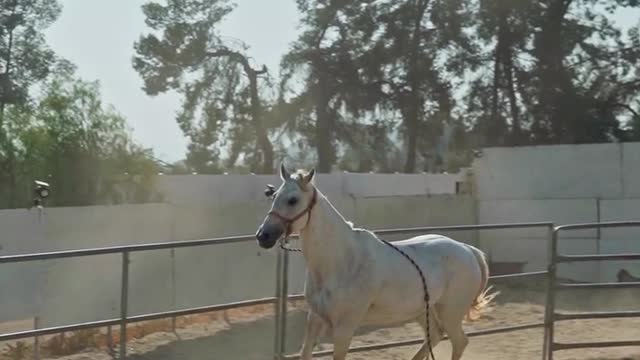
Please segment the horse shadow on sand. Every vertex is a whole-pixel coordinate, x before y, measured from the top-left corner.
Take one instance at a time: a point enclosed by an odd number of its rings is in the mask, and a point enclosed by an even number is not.
[[[231,327],[218,332],[214,335],[195,339],[179,340],[158,347],[152,351],[141,354],[128,355],[128,360],[272,360],[274,347],[274,318],[267,318],[247,323],[232,323]],[[288,315],[287,338],[287,353],[293,353],[297,352],[303,338],[305,314],[301,313],[292,313]]]
[[[179,340],[160,346],[153,350],[142,354],[133,354],[128,356],[128,360],[272,360],[274,347],[274,321],[272,317],[245,323],[233,323],[230,328],[218,332],[214,335],[195,339]],[[306,312],[292,311],[287,315],[286,352],[289,354],[298,353],[303,340],[306,317]],[[378,327],[364,326],[357,330],[356,335],[362,335],[378,329]],[[319,340],[326,345],[327,338],[323,336]],[[314,350],[328,349],[324,346]]]

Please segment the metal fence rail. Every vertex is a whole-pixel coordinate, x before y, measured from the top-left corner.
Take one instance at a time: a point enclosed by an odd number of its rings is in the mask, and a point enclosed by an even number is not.
[[[279,294],[287,294],[287,282],[286,275],[288,264],[287,253],[278,253],[276,280],[277,279],[276,289],[277,295],[273,297],[258,299],[157,313],[153,313],[134,316],[128,316],[129,290],[129,258],[131,253],[159,250],[166,250],[247,242],[254,241],[254,235],[246,235],[205,239],[167,242],[74,250],[0,256],[0,264],[95,256],[100,255],[118,254],[122,255],[121,270],[121,285],[120,316],[115,319],[88,322],[9,333],[0,335],[0,341],[16,340],[91,328],[120,326],[120,341],[119,358],[124,359],[126,355],[127,324],[132,323],[209,312],[266,304],[275,304],[276,330],[275,349],[283,349],[286,339],[285,331],[286,321],[287,296],[279,296]],[[384,229],[375,231],[378,235],[383,235],[452,230],[470,230],[490,228],[504,228],[552,226],[548,223],[531,223],[529,224],[513,224],[457,226],[423,227],[392,229]]]
[[[553,360],[553,351],[605,347],[620,347],[640,345],[640,340],[570,343],[560,343],[554,341],[554,322],[566,320],[595,319],[625,318],[640,317],[640,311],[591,312],[577,313],[560,313],[555,311],[555,299],[557,290],[585,289],[609,289],[640,288],[640,282],[604,283],[588,283],[584,284],[558,283],[557,272],[557,264],[562,263],[619,260],[640,260],[640,254],[574,255],[562,255],[558,253],[558,243],[560,231],[628,227],[640,227],[640,221],[624,221],[620,222],[588,223],[559,226],[553,229],[551,240],[549,275],[545,316],[545,328],[543,354],[543,360]]]
[[[126,317],[127,324],[175,317],[210,312],[219,311],[259,305],[275,304],[277,299],[273,297],[214,305],[163,312],[153,313]],[[70,325],[44,328],[40,329],[17,332],[0,335],[0,342],[56,334],[64,332],[94,328],[112,326],[121,324],[122,318],[116,318],[114,319],[102,320],[98,321],[81,323]]]
[[[251,235],[239,236],[205,239],[121,246],[75,250],[0,256],[0,264],[82,257],[113,254],[121,254],[122,258],[121,283],[120,318],[114,319],[90,322],[11,333],[0,335],[0,341],[14,340],[40,336],[84,329],[120,325],[120,336],[119,359],[126,359],[127,323],[143,321],[221,310],[264,304],[275,303],[277,298],[258,299],[189,309],[185,309],[160,313],[146,314],[133,317],[128,316],[129,264],[130,253],[135,252],[217,245],[253,241],[255,237]]]
[[[397,347],[419,345],[424,342],[424,338],[416,339],[376,344],[358,346],[350,348],[349,353],[354,353],[385,349]],[[474,337],[487,335],[491,335],[509,332],[526,330],[544,327],[544,322],[535,323],[511,326],[473,331],[467,333],[467,337]],[[325,350],[312,353],[314,357],[318,357],[330,355],[334,352],[331,350]],[[298,354],[284,355],[283,359],[289,360],[296,359],[300,359]],[[449,336],[444,336],[441,340],[447,340]]]
[[[87,249],[38,253],[0,256],[0,264],[5,263],[13,263],[31,261],[83,257],[100,255],[129,253],[134,252],[181,248],[216,245],[247,242],[256,240],[254,235],[245,235],[243,236],[238,236],[204,239],[166,242],[136,245],[131,245],[108,247]]]
[[[249,242],[255,240],[253,235],[182,241],[53,252],[0,256],[0,264],[112,254],[122,255],[120,314],[119,318],[25,331],[4,334],[0,334],[0,341],[16,340],[90,328],[121,326],[119,359],[126,358],[126,343],[127,325],[131,323],[252,306],[270,304],[275,304],[275,322],[274,353],[275,359],[298,359],[298,354],[285,355],[287,307],[289,301],[304,300],[304,294],[288,295],[288,253],[281,250],[278,253],[276,275],[276,295],[272,297],[163,312],[132,316],[128,316],[129,264],[129,257],[132,252],[136,252]],[[380,236],[389,235],[421,233],[440,231],[470,231],[533,228],[544,228],[548,230],[548,247],[550,262],[548,271],[542,271],[494,276],[490,277],[491,280],[538,277],[544,276],[548,277],[547,297],[544,323],[527,324],[470,332],[468,336],[478,336],[545,327],[543,359],[552,360],[552,351],[591,347],[624,346],[640,345],[640,341],[628,341],[567,344],[553,342],[553,327],[555,321],[584,319],[623,318],[640,316],[640,311],[573,313],[555,313],[555,291],[562,289],[614,288],[637,287],[639,283],[567,284],[557,283],[556,268],[558,263],[613,260],[640,260],[640,254],[590,255],[561,255],[557,253],[558,232],[563,231],[596,228],[606,228],[632,226],[640,226],[640,221],[628,222],[595,223],[568,225],[556,227],[550,222],[449,226],[384,229],[373,231]],[[354,347],[349,352],[358,352],[421,344],[423,339],[403,341]],[[331,351],[314,352],[314,357],[329,355]]]
[[[439,231],[468,231],[512,229],[535,228],[543,228],[547,229],[547,246],[550,246],[551,241],[550,237],[555,225],[550,222],[533,222],[531,223],[491,224],[475,225],[447,226],[409,228],[382,230],[374,231],[378,235],[390,235],[416,233],[423,233]],[[282,318],[276,331],[279,335],[280,341],[276,347],[275,359],[299,359],[299,354],[285,354],[286,324],[286,304],[281,314]],[[349,349],[349,353],[360,352],[384,349],[395,347],[415,345],[424,343],[424,338],[417,339],[353,347]],[[494,334],[513,331],[544,327],[544,323],[536,323],[532,324],[528,324],[476,331],[468,333],[468,336],[477,336]],[[511,274],[495,276],[490,277],[491,280],[518,278],[538,277],[547,275],[547,271],[532,272]],[[284,283],[280,290],[278,297],[286,298],[290,301],[295,301],[304,299],[304,294],[288,295],[286,275],[284,277]],[[331,350],[317,351],[313,353],[313,358],[332,354]]]

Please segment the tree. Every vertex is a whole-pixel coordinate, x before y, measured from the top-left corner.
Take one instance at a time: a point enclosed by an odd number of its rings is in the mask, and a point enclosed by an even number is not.
[[[435,100],[441,106],[428,114],[433,118],[446,118],[451,106],[448,96],[448,85],[442,81],[434,63],[435,55],[428,47],[445,38],[425,40],[424,29],[429,1],[405,2],[400,5],[379,1],[366,2],[347,1],[307,0],[298,2],[299,11],[305,15],[302,20],[305,30],[283,60],[283,67],[294,81],[302,77],[306,86],[293,102],[301,105],[300,120],[311,121],[312,126],[305,125],[316,133],[311,138],[317,149],[320,171],[329,171],[336,159],[340,145],[345,145],[353,151],[362,146],[362,129],[379,129],[392,130],[391,121],[380,121],[380,117],[396,120],[395,112],[399,112],[402,116],[407,142],[406,171],[413,171],[416,164],[416,156],[423,131],[431,133],[434,140],[437,136],[437,126],[432,129],[418,125],[427,114],[424,107],[427,100]],[[442,2],[432,6],[441,10]],[[372,158],[362,153],[360,159]],[[358,167],[367,168],[371,166],[362,164]]]
[[[68,71],[71,65],[56,57],[45,42],[43,31],[57,19],[62,9],[56,0],[0,0],[0,176],[0,186],[10,194],[8,200],[9,204],[15,205],[15,199],[10,195],[17,191],[17,181],[15,175],[16,150],[13,146],[13,141],[7,135],[10,130],[5,117],[7,108],[23,106],[28,102],[30,88],[35,84],[47,78],[54,68],[61,67]]]
[[[217,172],[223,167],[232,167],[240,157],[248,163],[254,172],[272,173],[274,169],[274,153],[268,129],[262,117],[263,107],[260,97],[259,77],[267,72],[266,67],[257,68],[252,65],[245,46],[241,44],[234,49],[221,38],[216,29],[219,24],[233,9],[228,0],[169,0],[164,6],[156,1],[147,2],[142,8],[146,18],[146,23],[152,32],[142,36],[134,45],[136,54],[133,60],[133,67],[145,81],[144,90],[151,96],[174,89],[183,96],[183,106],[177,120],[182,130],[191,140],[187,162],[191,167],[200,172]],[[225,149],[229,154],[226,164],[222,164],[220,149]]]
[[[378,85],[377,89],[372,91],[380,106],[385,110],[399,113],[405,142],[406,154],[404,172],[413,172],[417,169],[419,153],[427,154],[435,148],[443,130],[444,123],[454,123],[453,112],[455,105],[452,95],[452,78],[460,77],[464,71],[468,55],[475,51],[465,30],[470,26],[470,7],[463,1],[418,0],[397,2],[375,1],[367,3],[357,15],[359,19],[350,23],[364,25],[359,31],[362,36],[360,43],[367,44],[363,52],[364,64],[362,74],[366,83]]]
[[[113,109],[102,104],[98,84],[80,80],[67,73],[55,77],[41,84],[43,94],[35,99],[32,106],[10,107],[5,118],[10,130],[9,135],[15,150],[14,176],[20,186],[10,190],[12,194],[4,193],[4,198],[13,195],[21,208],[30,205],[32,184],[35,178],[50,182],[52,186],[52,196],[47,205],[56,206],[73,206],[105,203],[142,202],[154,200],[152,180],[157,171],[157,166],[149,150],[142,149],[132,141],[124,118]],[[3,207],[14,207],[1,200]]]
[[[630,136],[622,129],[625,116],[632,116],[634,109],[632,101],[639,94],[636,71],[640,52],[631,30],[626,40],[610,20],[610,15],[621,6],[638,6],[635,1],[559,0],[538,1],[526,0],[511,1],[497,0],[481,0],[476,20],[479,48],[488,50],[479,53],[476,79],[472,82],[466,110],[473,124],[474,132],[482,138],[481,146],[563,143],[607,142],[614,140],[624,140]]]
[[[618,115],[629,98],[639,94],[640,87],[635,72],[640,58],[640,50],[623,40],[620,32],[607,16],[620,6],[638,6],[637,1],[620,0],[605,2],[590,0],[546,0],[541,3],[540,15],[531,19],[537,30],[534,35],[532,53],[537,63],[531,75],[535,87],[537,101],[533,110],[534,120],[532,131],[537,142],[558,143],[608,142],[617,137],[621,123]]]
[[[522,145],[527,143],[527,138],[522,127],[529,124],[530,118],[526,107],[531,108],[531,104],[526,101],[530,98],[523,90],[526,86],[530,69],[531,57],[527,55],[530,35],[533,31],[530,19],[538,8],[532,0],[507,1],[503,0],[481,0],[474,20],[478,35],[479,49],[484,49],[473,55],[475,78],[471,83],[468,99],[467,110],[473,118],[474,127],[484,136],[484,145],[492,146],[503,145]]]
[[[8,104],[23,104],[28,97],[28,92],[31,85],[46,78],[54,65],[58,60],[53,52],[45,43],[43,31],[57,19],[61,11],[61,7],[56,0],[0,0],[0,123],[1,125],[3,111]]]
[[[322,0],[298,0],[298,9],[304,15],[301,22],[305,29],[283,59],[281,64],[284,74],[281,85],[283,100],[291,93],[295,93],[290,101],[290,106],[295,109],[288,114],[293,116],[291,123],[296,123],[290,129],[308,139],[315,146],[317,155],[317,169],[321,172],[330,172],[338,157],[338,141],[351,141],[351,134],[345,124],[345,110],[353,115],[358,115],[362,109],[358,101],[362,87],[358,77],[357,45],[352,42],[348,32],[348,20],[340,16],[349,10],[350,2],[338,2]],[[300,81],[304,83],[302,91],[296,94],[296,90],[291,90],[292,84]]]

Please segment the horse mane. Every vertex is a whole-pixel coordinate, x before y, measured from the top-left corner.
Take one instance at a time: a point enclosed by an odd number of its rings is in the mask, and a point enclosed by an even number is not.
[[[309,174],[308,173],[308,172],[302,169],[299,169],[295,171],[291,176],[294,180],[299,182],[302,181],[303,177]]]
[[[305,191],[310,190],[303,185],[303,180],[310,172],[302,169],[298,169],[291,175],[291,179],[293,180]],[[364,231],[371,232],[367,230],[355,227],[353,222],[345,219],[346,224],[354,231]],[[325,200],[333,207],[333,205],[325,196]],[[342,215],[338,210],[334,208],[336,212],[342,216]],[[374,236],[376,235],[372,233]]]
[[[309,173],[309,172],[302,169],[298,169],[290,176],[292,180],[296,182],[300,188],[304,191],[308,191],[309,189],[308,184],[304,184],[303,181],[304,177],[305,177],[310,174]]]

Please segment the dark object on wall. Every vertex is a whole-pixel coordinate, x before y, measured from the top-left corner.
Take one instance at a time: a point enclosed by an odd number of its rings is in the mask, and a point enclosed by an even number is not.
[[[265,189],[264,193],[267,198],[272,198],[275,194],[275,188],[273,185],[269,184],[268,184]]]
[[[43,207],[43,201],[49,197],[50,193],[50,185],[46,182],[36,180],[34,181],[35,185],[34,192],[35,198],[34,196],[32,207],[41,208]]]
[[[640,282],[640,278],[636,277],[635,277],[629,273],[626,269],[621,269],[617,274],[617,278],[618,282]]]

